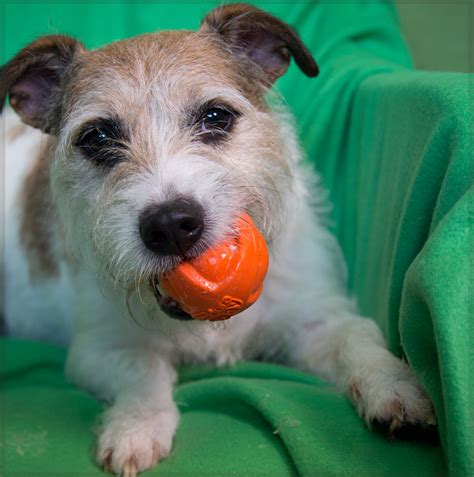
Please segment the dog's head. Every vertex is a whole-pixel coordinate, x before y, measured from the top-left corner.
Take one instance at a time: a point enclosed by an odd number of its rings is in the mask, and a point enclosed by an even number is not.
[[[291,193],[292,155],[288,148],[281,125],[265,103],[264,94],[287,69],[292,56],[305,75],[314,76],[318,73],[317,65],[294,31],[285,23],[251,6],[236,4],[217,8],[205,17],[198,32],[179,31],[150,34],[114,43],[95,51],[89,51],[79,42],[69,37],[56,35],[41,38],[28,46],[0,70],[0,105],[9,94],[11,105],[26,123],[49,133],[54,140],[50,165],[50,180],[54,205],[57,210],[67,248],[78,260],[88,262],[115,280],[129,287],[164,272],[181,260],[195,256],[228,234],[239,211],[247,210],[270,242],[284,216],[284,200]]]

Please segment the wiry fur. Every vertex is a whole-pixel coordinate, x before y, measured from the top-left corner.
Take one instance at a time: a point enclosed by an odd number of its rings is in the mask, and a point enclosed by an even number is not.
[[[285,68],[286,56],[277,57],[278,67],[263,81],[241,74],[239,55],[229,51],[206,23],[199,32],[165,32],[116,43],[97,51],[77,53],[62,81],[59,132],[53,141],[30,128],[9,141],[18,126],[13,114],[7,113],[7,211],[6,267],[7,273],[6,311],[9,333],[70,343],[67,372],[73,381],[113,404],[105,414],[98,447],[98,462],[115,472],[130,475],[148,468],[169,453],[179,417],[172,395],[176,366],[186,362],[212,362],[219,366],[253,358],[272,359],[315,373],[333,382],[353,400],[358,411],[369,423],[388,423],[389,435],[412,424],[425,429],[435,424],[432,406],[406,364],[389,354],[379,328],[370,320],[361,318],[345,290],[345,269],[338,246],[324,223],[325,195],[314,172],[304,165],[290,118],[283,112],[269,110],[263,98],[265,89]],[[232,222],[240,210],[246,209],[266,238],[271,254],[270,266],[261,298],[252,307],[225,323],[174,322],[160,310],[148,282],[177,264],[178,258],[156,256],[143,245],[138,229],[139,216],[147,207],[181,197],[191,197],[203,206],[205,226],[203,237],[188,253],[194,257],[232,232]],[[74,144],[81,126],[91,119],[107,115],[120,118],[130,137],[124,161],[107,171],[85,158]],[[209,100],[226,102],[241,113],[229,138],[211,147],[196,139],[186,122],[193,109]],[[32,197],[41,185],[49,208],[36,210],[34,201],[23,199],[23,233],[30,238],[47,229],[47,245],[26,250],[18,248],[18,217],[13,198]],[[55,273],[33,286],[27,273],[30,263],[43,264],[53,259]],[[298,52],[308,71],[313,71],[305,52]],[[292,37],[292,48],[298,48],[298,37]]]

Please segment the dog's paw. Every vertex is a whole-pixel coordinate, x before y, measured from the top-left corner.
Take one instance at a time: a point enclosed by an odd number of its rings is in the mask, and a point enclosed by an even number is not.
[[[177,427],[179,417],[176,408],[151,414],[130,410],[128,414],[118,413],[113,408],[104,417],[104,426],[99,438],[97,456],[98,463],[107,471],[125,477],[135,477],[137,473],[153,467],[157,462],[168,455],[171,450],[173,437]]]
[[[406,363],[391,356],[390,364],[367,373],[362,377],[354,378],[349,385],[349,393],[355,404],[357,411],[365,420],[371,429],[386,436],[387,438],[414,441],[437,442],[438,436],[435,413],[431,402]]]

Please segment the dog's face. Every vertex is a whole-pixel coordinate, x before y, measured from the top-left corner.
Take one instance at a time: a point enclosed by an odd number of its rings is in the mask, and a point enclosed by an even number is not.
[[[197,32],[161,32],[115,43],[98,50],[89,51],[72,38],[58,36],[46,37],[29,46],[0,71],[0,96],[10,95],[10,102],[26,122],[53,135],[53,151],[50,169],[50,182],[67,249],[76,259],[90,263],[99,273],[129,288],[167,271],[181,260],[194,257],[230,233],[237,213],[247,210],[269,241],[277,231],[285,212],[284,197],[291,193],[292,158],[286,149],[281,126],[264,102],[264,94],[278,77],[287,70],[291,53],[306,74],[317,75],[317,66],[294,32],[278,20],[245,4],[218,8],[208,15]]]

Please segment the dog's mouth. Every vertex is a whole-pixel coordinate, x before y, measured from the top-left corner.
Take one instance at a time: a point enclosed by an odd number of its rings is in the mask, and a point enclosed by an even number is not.
[[[165,295],[159,288],[159,284],[157,278],[150,279],[150,287],[154,295],[158,305],[163,312],[169,317],[177,320],[186,321],[193,320],[192,316],[183,310],[181,308],[177,302],[170,297]]]

